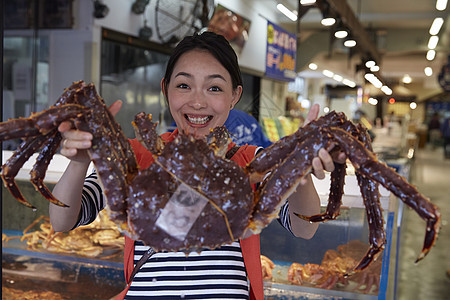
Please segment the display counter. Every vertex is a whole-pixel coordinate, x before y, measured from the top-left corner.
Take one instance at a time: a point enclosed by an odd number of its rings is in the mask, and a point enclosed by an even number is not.
[[[120,293],[124,289],[123,264],[99,259],[92,259],[41,252],[15,248],[3,247],[2,252],[2,299],[68,299],[72,300],[99,299],[108,299]]]

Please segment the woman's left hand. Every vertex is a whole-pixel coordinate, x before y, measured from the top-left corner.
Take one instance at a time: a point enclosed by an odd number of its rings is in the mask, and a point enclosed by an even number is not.
[[[312,174],[319,179],[325,179],[325,171],[330,172],[334,171],[334,162],[341,163],[345,163],[346,159],[345,153],[341,152],[331,152],[335,146],[333,144],[328,150],[323,148],[319,150],[318,154],[319,155],[312,160],[312,169],[313,167]],[[317,119],[319,113],[320,107],[318,104],[314,104],[311,108],[309,112],[305,121],[305,125],[316,119]]]

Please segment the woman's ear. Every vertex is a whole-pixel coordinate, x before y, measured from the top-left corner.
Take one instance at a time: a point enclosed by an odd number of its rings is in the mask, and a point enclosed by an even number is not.
[[[162,78],[161,81],[161,90],[166,99],[167,99],[166,90],[165,92],[164,83],[164,78]]]
[[[238,85],[236,89],[233,91],[232,100],[230,107],[230,109],[233,109],[236,104],[237,104],[241,97],[243,89],[241,85]]]

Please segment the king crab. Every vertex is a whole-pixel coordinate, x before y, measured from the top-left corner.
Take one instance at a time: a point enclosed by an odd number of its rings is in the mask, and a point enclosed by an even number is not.
[[[138,139],[153,155],[155,161],[148,169],[139,169],[130,144],[92,84],[87,85],[80,80],[67,88],[55,105],[39,113],[34,113],[28,118],[11,119],[0,124],[0,141],[17,138],[26,138],[2,168],[2,179],[9,190],[22,204],[32,207],[24,198],[13,179],[24,163],[37,149],[42,149],[31,174],[31,181],[43,196],[57,205],[65,205],[53,197],[42,181],[50,160],[57,150],[62,138],[56,127],[63,121],[72,120],[78,129],[91,132],[93,136],[92,146],[89,152],[103,186],[107,199],[107,207],[110,218],[130,237],[141,240],[157,251],[169,251],[213,248],[233,241],[249,232],[258,233],[277,217],[280,208],[302,179],[312,171],[311,163],[319,149],[337,145],[334,149],[341,149],[354,166],[366,208],[370,232],[369,241],[371,247],[353,271],[365,269],[384,248],[385,236],[378,190],[379,182],[417,212],[427,223],[425,242],[418,260],[422,259],[435,243],[440,223],[440,214],[437,207],[392,169],[377,160],[370,147],[370,142],[366,130],[347,120],[344,114],[333,112],[310,123],[293,134],[281,139],[263,151],[244,168],[222,156],[229,148],[230,139],[224,127],[215,128],[206,139],[196,139],[190,134],[182,133],[172,142],[165,144],[156,132],[156,124],[151,121],[151,116],[144,113],[137,114],[133,123]],[[313,216],[295,215],[311,222],[320,222],[334,219],[339,215],[346,165],[335,163],[335,169],[331,174],[331,186],[328,206],[325,213]],[[252,177],[261,178],[267,174],[265,181],[253,192],[250,182]],[[180,215],[180,210],[190,212]]]

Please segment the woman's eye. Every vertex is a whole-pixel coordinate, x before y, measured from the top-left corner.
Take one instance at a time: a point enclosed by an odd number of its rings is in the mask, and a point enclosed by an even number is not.
[[[183,89],[189,88],[190,87],[186,84],[185,84],[181,83],[183,84],[178,84],[177,87]]]
[[[223,90],[221,88],[217,86],[214,86],[210,88],[211,91],[218,92]]]

